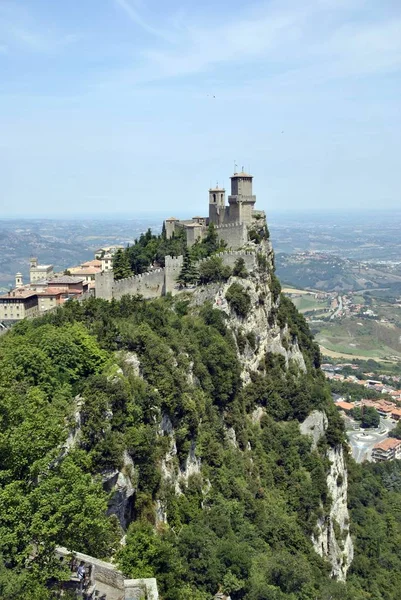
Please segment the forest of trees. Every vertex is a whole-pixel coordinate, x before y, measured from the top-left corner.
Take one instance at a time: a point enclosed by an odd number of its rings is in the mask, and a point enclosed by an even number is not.
[[[321,358],[304,319],[280,292],[278,280],[273,279],[275,299],[281,299],[274,315],[297,338],[307,366],[305,374],[292,363],[286,370],[283,356],[267,353],[247,386],[240,380],[241,360],[236,341],[223,314],[207,303],[195,309],[184,295],[148,301],[126,296],[119,301],[89,300],[82,303],[71,301],[54,313],[18,324],[0,340],[0,599],[45,600],[55,597],[50,582],[67,576],[53,556],[57,544],[101,558],[113,557],[128,577],[156,576],[163,600],[210,600],[220,587],[235,600],[398,600],[401,583],[401,469],[398,461],[390,465],[356,465],[350,460],[351,533],[356,536],[356,554],[347,585],[330,580],[328,565],[314,551],[310,540],[318,517],[328,512],[330,500],[325,479],[329,465],[324,451],[331,445],[345,444],[343,426],[319,366]],[[124,450],[133,458],[135,472],[134,518],[128,530],[125,547],[118,543],[123,533],[115,516],[107,516],[108,495],[102,486],[102,473],[122,467]],[[169,446],[169,438],[160,434],[158,424],[162,414],[168,415],[174,428],[178,464],[183,467],[193,443],[202,462],[202,473],[190,476],[178,496],[172,483],[162,477],[161,461]],[[313,408],[327,411],[330,426],[315,451],[309,438],[300,434],[299,424]],[[248,311],[244,265],[235,265],[245,285],[231,288],[231,304],[241,315]],[[75,419],[78,398],[81,405],[81,432],[76,445],[67,450],[65,443]],[[155,526],[155,504],[158,499],[166,509],[168,524]],[[260,405],[266,410],[259,425],[247,417]],[[138,376],[126,356],[137,355],[141,371]],[[226,433],[232,427],[235,431],[235,444]]]

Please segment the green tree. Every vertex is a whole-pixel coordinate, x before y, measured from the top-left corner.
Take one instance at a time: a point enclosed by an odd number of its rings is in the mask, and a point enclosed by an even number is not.
[[[362,421],[362,411],[360,406],[355,406],[351,411],[351,415],[354,419],[358,421]]]
[[[239,317],[245,318],[248,314],[250,310],[251,306],[251,299],[249,295],[242,285],[235,281],[227,290],[225,296],[231,308],[236,312]]]
[[[189,251],[186,247],[183,257],[183,265],[177,280],[178,284],[184,287],[196,283],[199,277],[199,274]]]
[[[222,258],[217,255],[211,257],[205,261],[201,263],[199,271],[200,275],[200,281],[204,284],[214,282],[220,282],[225,281],[229,278],[231,274],[231,270],[229,266],[224,266]]]
[[[375,428],[379,426],[380,422],[380,418],[379,414],[375,408],[367,406],[369,407],[363,407],[362,414],[362,421],[361,425],[365,428]]]
[[[233,275],[239,277],[243,278],[247,278],[248,276],[248,272],[245,265],[245,261],[243,257],[239,257],[235,262],[233,269]]]
[[[133,274],[132,273],[131,268],[127,251],[120,249],[118,249],[113,258],[113,266],[114,278],[117,280],[129,277]]]
[[[396,439],[401,439],[401,421],[398,421],[396,427],[389,432],[389,437],[398,438]]]

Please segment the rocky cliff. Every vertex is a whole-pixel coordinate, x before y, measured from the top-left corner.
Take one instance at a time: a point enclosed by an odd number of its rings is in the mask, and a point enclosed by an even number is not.
[[[332,568],[331,575],[340,581],[345,581],[348,570],[352,562],[354,553],[353,544],[349,530],[350,517],[347,504],[348,500],[348,474],[344,456],[344,450],[342,446],[327,449],[327,455],[330,465],[327,477],[327,484],[330,500],[330,507],[328,513],[319,517],[312,539],[315,550],[319,555],[328,559]],[[300,427],[302,433],[312,437],[315,448],[326,432],[328,424],[326,413],[319,411],[313,411],[305,420]]]
[[[292,333],[288,322],[280,322],[278,313],[282,299],[274,290],[274,257],[270,243],[266,242],[261,246],[255,247],[253,253],[248,249],[246,264],[247,276],[232,276],[226,281],[198,287],[189,294],[190,305],[196,308],[203,306],[207,303],[224,314],[226,324],[234,336],[238,358],[241,369],[240,376],[244,386],[250,383],[253,377],[267,368],[263,366],[266,355],[282,356],[284,360],[283,367],[287,369],[291,368],[305,374],[307,370],[305,357],[300,348],[298,337]],[[325,474],[330,508],[317,518],[315,529],[311,537],[315,551],[330,563],[332,576],[340,581],[344,581],[353,557],[353,546],[349,531],[349,517],[347,505],[347,474],[342,445],[324,450],[330,466]],[[182,495],[192,475],[202,476],[202,460],[197,454],[197,440],[193,438],[185,460],[178,460],[175,428],[168,414],[162,413],[159,419],[159,435],[169,440],[167,450],[161,461],[162,483],[172,485],[178,496]],[[314,410],[300,425],[300,432],[312,438],[311,450],[316,452],[319,442],[324,436],[328,426],[328,419],[325,412]],[[227,292],[234,283],[243,288],[249,299],[249,309],[246,315],[238,315],[227,299]],[[156,504],[156,523],[168,524],[167,507],[159,497]],[[266,412],[266,407],[258,406],[247,417],[254,424],[259,424]],[[238,450],[237,433],[234,426],[225,428],[225,439]],[[199,381],[193,376],[192,365],[187,376],[191,386],[199,386]],[[211,484],[207,477],[203,477],[203,489],[206,496]],[[224,264],[232,264],[232,258],[223,256]],[[252,451],[252,444],[248,441],[247,451]],[[135,357],[138,374],[140,368]]]
[[[120,424],[116,430],[118,436],[124,421],[125,439],[122,458],[114,468],[102,472],[104,489],[109,495],[108,514],[117,517],[128,553],[133,543],[130,523],[146,518],[160,531],[179,532],[200,520],[207,520],[217,501],[240,503],[242,518],[254,525],[247,512],[264,514],[260,527],[266,549],[260,560],[268,560],[270,549],[291,549],[301,560],[306,547],[322,559],[321,567],[328,562],[333,579],[344,581],[353,556],[347,505],[347,474],[341,442],[341,430],[319,367],[319,354],[305,322],[288,300],[280,294],[280,285],[274,273],[274,257],[270,241],[264,240],[243,250],[219,255],[223,265],[231,269],[231,275],[180,293],[174,297],[146,303],[138,299],[122,300],[122,312],[135,321],[134,327],[127,317],[120,328],[119,345],[123,348],[115,355],[118,363],[107,384],[112,397],[116,388],[132,389],[135,401],[126,400],[125,415],[122,422],[121,402],[109,403],[104,412],[104,434],[111,436],[116,418]],[[71,434],[70,444],[78,440]]]

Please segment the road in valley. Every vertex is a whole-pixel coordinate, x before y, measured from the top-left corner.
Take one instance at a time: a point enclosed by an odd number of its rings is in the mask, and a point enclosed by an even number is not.
[[[357,429],[348,429],[346,433],[352,452],[353,457],[356,462],[360,463],[366,460],[371,460],[371,453],[374,445],[388,437],[388,432],[395,427],[395,422],[390,419],[381,417],[379,427],[374,429],[367,429],[361,430],[357,422],[347,417],[346,422],[346,427],[358,427]]]

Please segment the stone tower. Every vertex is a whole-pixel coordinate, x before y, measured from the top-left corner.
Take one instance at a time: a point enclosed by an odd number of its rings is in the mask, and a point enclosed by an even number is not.
[[[18,272],[15,277],[15,287],[18,288],[22,287],[23,285],[23,278],[22,273]]]
[[[217,225],[223,224],[225,217],[225,212],[226,208],[225,203],[225,189],[218,186],[214,188],[209,188],[209,221]]]
[[[252,184],[253,176],[246,173],[243,171],[236,173],[231,177],[231,194],[228,198],[230,215],[230,221],[233,222],[245,223],[246,225],[250,225],[252,221],[252,214],[256,200],[256,196],[252,192]]]

